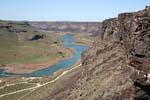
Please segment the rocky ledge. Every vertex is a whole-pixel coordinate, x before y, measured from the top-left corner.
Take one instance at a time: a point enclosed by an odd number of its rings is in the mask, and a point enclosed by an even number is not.
[[[100,36],[90,49],[82,54],[82,66],[80,71],[68,78],[69,81],[64,81],[66,86],[60,87],[52,92],[46,99],[47,100],[51,99],[56,100],[71,100],[150,100],[150,8],[146,6],[146,9],[137,12],[129,13],[125,13],[119,14],[118,18],[109,19],[102,22],[102,27]]]
[[[106,74],[111,73],[106,77],[102,77],[104,78],[102,82],[99,86],[100,88],[104,87],[101,84],[104,84],[105,88],[100,90],[98,96],[99,94],[99,99],[104,100],[110,99],[115,100],[130,100],[134,99],[139,100],[149,100],[150,98],[150,10],[147,6],[145,10],[131,13],[125,13],[119,14],[118,18],[111,19],[105,20],[102,24],[102,30],[101,35],[97,42],[95,43],[94,47],[90,50],[84,53],[83,58],[83,64],[84,68],[88,71],[84,71],[85,75],[88,72],[94,71],[91,73],[100,73],[96,75],[93,76],[97,77],[105,76],[103,75]],[[94,52],[92,53],[89,52]],[[93,62],[91,63],[88,62]]]

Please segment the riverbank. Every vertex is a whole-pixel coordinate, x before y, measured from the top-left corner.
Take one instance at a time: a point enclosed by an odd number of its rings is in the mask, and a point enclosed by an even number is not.
[[[89,45],[89,46],[93,45],[94,41],[96,40],[97,36],[91,35],[94,33],[88,33],[82,32],[84,33],[78,32],[68,32],[70,31],[66,32],[62,32],[56,31],[57,32],[53,31],[45,31],[48,32],[55,33],[61,36],[64,35],[69,34],[74,36],[75,40],[75,44],[80,45]]]
[[[13,76],[18,77],[16,76],[29,77],[47,77],[51,76],[56,72],[60,70],[66,69],[69,68],[76,63],[80,59],[81,55],[81,53],[85,51],[85,50],[89,48],[89,46],[87,45],[76,45],[74,41],[75,41],[75,39],[73,35],[65,34],[67,35],[63,35],[62,38],[64,45],[61,46],[61,48],[57,48],[56,50],[52,50],[58,53],[56,54],[60,54],[56,56],[55,59],[49,60],[49,59],[46,61],[51,61],[51,62],[47,62],[43,63],[42,61],[44,60],[40,59],[38,61],[42,62],[40,63],[34,63],[34,65],[19,67],[20,66],[15,67],[11,67],[9,66],[7,70],[7,71],[11,73],[8,73],[4,71],[0,73],[0,76],[3,77],[9,76],[9,77]],[[44,66],[47,65],[52,64],[52,60],[53,61],[54,61],[52,66]],[[56,61],[56,57],[62,58],[61,59]],[[52,58],[51,56],[53,55],[48,55],[46,56]],[[67,48],[65,49],[62,53],[63,48]],[[68,51],[67,51],[69,49],[69,54],[68,56]],[[7,68],[6,66],[3,67]],[[37,54],[36,51],[35,53]]]
[[[94,42],[94,41],[86,39],[79,39],[81,40],[77,39],[75,40],[75,44],[80,45],[87,45],[91,46]]]
[[[58,84],[58,87],[62,85],[58,83],[64,82],[63,79],[67,77],[71,77],[69,73],[73,74],[76,73],[76,70],[80,69],[81,63],[80,59],[81,57],[81,53],[85,51],[89,46],[80,45],[76,45],[74,42],[75,39],[74,39],[72,35],[64,35],[63,38],[65,40],[64,42],[64,46],[68,48],[73,48],[75,52],[72,58],[59,62],[53,66],[52,66],[48,68],[39,70],[34,72],[30,74],[22,75],[22,77],[17,76],[15,77],[10,77],[6,78],[6,77],[1,78],[0,91],[5,91],[0,94],[0,99],[15,100],[19,98],[20,99],[25,98],[25,100],[29,100],[32,98],[34,98],[36,100],[40,99],[49,95],[49,90],[50,92],[53,88],[54,83],[56,86],[56,88]],[[46,92],[41,92],[41,91],[45,91]],[[30,95],[31,94],[33,95]]]
[[[7,100],[16,100],[16,97],[18,100],[18,98],[20,99],[25,97],[25,98],[29,96],[30,98],[30,94],[36,91],[36,89],[38,93],[38,89],[42,89],[46,87],[48,85],[50,85],[54,83],[68,73],[71,72],[81,66],[81,62],[79,60],[74,66],[70,68],[63,71],[62,72],[62,73],[58,75],[54,78],[43,83],[40,83],[28,81],[32,78],[25,79],[27,78],[24,79],[25,78],[21,78],[23,79],[27,81],[18,82],[9,84],[6,85],[6,84],[2,86],[0,86],[0,91],[6,88],[8,89],[10,88],[11,90],[13,86],[19,86],[20,88],[19,90],[19,88],[16,90],[8,91],[4,93],[1,93],[0,95],[0,99],[7,98]],[[18,92],[19,93],[23,93],[21,92],[26,92],[25,94],[19,96]],[[22,85],[27,85],[27,88],[23,87],[21,88],[20,86]],[[33,80],[36,79],[40,80],[42,79],[43,81],[43,78],[33,78]],[[25,91],[29,91],[29,94],[28,92]],[[13,94],[13,98],[12,96]]]
[[[92,33],[68,33],[74,36],[75,38],[75,44],[80,45],[89,45],[89,46],[93,45],[93,44],[97,37],[92,35]]]
[[[61,35],[45,31],[42,31],[33,27],[31,27],[28,23],[22,22],[0,21],[0,77],[10,76],[12,75],[8,73],[17,73],[15,74],[29,73],[51,66],[63,60],[68,59],[73,56],[73,51],[63,46],[63,40],[60,38],[62,37]]]
[[[34,72],[35,71],[45,68],[47,68],[54,65],[59,62],[70,58],[73,56],[74,52],[74,50],[69,48],[65,48],[65,52],[67,52],[68,56],[59,58],[53,59],[47,62],[44,62],[36,64],[9,64],[4,66],[6,67],[2,67],[0,68],[4,70],[4,72],[11,73],[20,74],[24,74],[25,72],[25,74]]]

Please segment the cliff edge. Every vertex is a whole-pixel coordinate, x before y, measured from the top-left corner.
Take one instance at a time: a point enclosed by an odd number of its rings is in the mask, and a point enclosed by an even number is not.
[[[82,66],[80,70],[64,80],[61,87],[57,87],[54,91],[50,93],[48,97],[44,98],[44,100],[52,100],[50,99],[57,100],[150,100],[150,8],[146,6],[146,9],[137,12],[129,13],[125,13],[119,14],[118,18],[114,18],[106,20],[102,22],[102,27],[99,38],[95,42],[91,48],[82,54]]]

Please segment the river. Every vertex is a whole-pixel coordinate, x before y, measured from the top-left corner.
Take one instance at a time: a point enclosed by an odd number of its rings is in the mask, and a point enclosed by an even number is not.
[[[57,71],[71,67],[78,62],[81,57],[81,53],[85,51],[85,50],[89,48],[89,46],[85,45],[78,45],[74,43],[75,39],[73,35],[65,34],[67,35],[62,35],[62,38],[64,42],[64,47],[69,48],[73,48],[74,50],[74,54],[72,58],[66,59],[57,63],[54,65],[47,68],[44,68],[40,70],[35,71],[31,73],[25,74],[20,74],[6,73],[5,71],[1,70],[0,73],[0,77],[8,77],[15,76],[30,77],[45,77],[53,75],[56,71]]]

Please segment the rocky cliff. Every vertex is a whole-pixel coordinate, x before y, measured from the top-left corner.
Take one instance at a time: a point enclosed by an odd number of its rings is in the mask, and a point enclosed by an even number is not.
[[[97,22],[29,22],[31,25],[37,28],[43,29],[46,30],[54,31],[67,32],[85,32],[89,33],[98,34],[101,28],[101,23]]]
[[[51,91],[50,95],[43,100],[52,100],[50,99],[57,100],[150,100],[150,10],[148,6],[146,9],[141,11],[130,13],[125,13],[119,14],[118,18],[109,19],[102,22],[102,27],[101,34],[97,40],[94,44],[90,49],[83,53],[82,58],[82,65],[81,69],[77,72],[73,74],[68,78],[64,80],[61,87],[59,87],[52,92]]]

